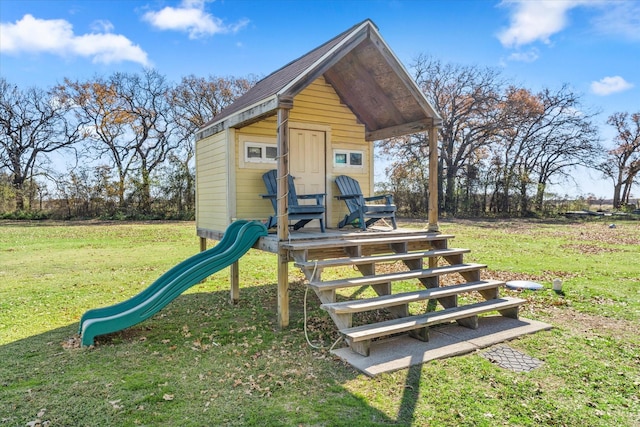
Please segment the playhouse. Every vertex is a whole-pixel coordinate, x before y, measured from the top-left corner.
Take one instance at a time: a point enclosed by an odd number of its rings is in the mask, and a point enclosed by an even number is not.
[[[85,312],[78,326],[83,345],[93,345],[95,337],[128,328],[151,317],[188,289],[218,271],[230,267],[230,295],[232,303],[239,300],[239,259],[252,248],[277,253],[277,315],[280,328],[289,325],[289,265],[301,269],[307,280],[307,291],[311,289],[348,345],[332,351],[369,375],[471,351],[551,326],[519,318],[519,309],[525,299],[499,296],[504,282],[482,277],[483,264],[464,262],[464,256],[469,250],[448,246],[453,236],[439,231],[437,207],[437,128],[442,121],[370,21],[366,20],[266,77],[198,131],[196,146],[197,233],[200,238],[201,252],[174,266],[139,294],[119,303]],[[402,229],[397,226],[392,195],[372,195],[374,178],[373,141],[425,131],[429,144],[429,205],[427,226],[422,229]],[[372,226],[385,218],[390,220],[391,227]],[[207,238],[220,241],[207,251]],[[341,275],[324,274],[339,268]],[[366,316],[374,310],[384,316]]]
[[[453,236],[440,233],[437,209],[437,129],[442,120],[370,20],[365,20],[267,76],[201,128],[196,136],[196,226],[202,249],[206,248],[207,239],[220,240],[229,226],[238,220],[266,221],[276,213],[277,226],[269,235],[259,238],[253,247],[278,254],[278,321],[281,328],[289,324],[288,274],[290,263],[303,271],[325,310],[329,313],[351,349],[359,355],[369,356],[371,341],[390,335],[407,332],[422,341],[428,341],[428,326],[453,321],[472,329],[478,328],[478,314],[498,311],[504,318],[517,319],[521,298],[499,298],[498,289],[505,283],[479,278],[484,265],[463,262],[463,254],[469,250],[448,248],[448,242]],[[347,212],[336,184],[338,176],[348,176],[359,183],[364,197],[372,195],[374,183],[374,141],[424,132],[429,140],[429,199],[428,226],[421,230],[359,230],[337,227]],[[317,218],[298,231],[290,230],[289,184],[298,194],[315,193],[324,195],[322,218],[328,229],[321,233]],[[395,318],[383,324],[353,326],[353,313],[385,307]],[[361,275],[351,279],[322,281],[322,271],[341,266],[353,266]],[[370,286],[379,297],[344,301],[340,289]],[[409,302],[422,300],[435,300],[445,309],[432,313],[410,313]],[[265,198],[265,173],[275,170],[278,178],[273,204]],[[472,306],[458,307],[457,294],[476,292],[487,300]],[[418,291],[396,293],[392,287],[396,281],[417,280]],[[238,300],[238,265],[237,261],[231,265],[231,300]],[[378,267],[389,262],[403,264],[404,271],[384,275]],[[463,281],[455,286],[440,286],[439,276],[457,274]]]
[[[201,237],[215,237],[215,232],[223,232],[235,218],[265,219],[273,213],[270,203],[258,196],[266,191],[261,177],[264,172],[286,164],[287,172],[295,177],[295,186],[299,193],[326,193],[326,222],[331,227],[336,225],[344,213],[344,202],[336,200],[335,178],[346,173],[359,181],[366,195],[373,193],[374,174],[373,141],[425,131],[439,125],[440,118],[382,38],[374,24],[368,20],[355,26],[268,76],[199,130],[196,143],[197,199],[197,230]]]

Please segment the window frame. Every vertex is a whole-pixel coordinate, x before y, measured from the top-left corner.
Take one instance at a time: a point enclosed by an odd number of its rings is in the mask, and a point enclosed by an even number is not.
[[[345,168],[364,169],[365,163],[365,153],[363,150],[341,149],[333,149],[333,158],[332,160],[334,168]],[[359,154],[361,158],[360,164],[354,164],[350,161],[353,154]],[[341,163],[337,162],[337,158],[340,154],[345,156],[345,162]]]
[[[277,144],[272,143],[260,142],[252,140],[246,140],[243,144],[243,153],[244,163],[255,164],[269,164],[273,165],[277,164]],[[261,148],[261,157],[249,157],[249,148]],[[276,149],[276,154],[274,158],[267,157],[267,148],[272,148]]]

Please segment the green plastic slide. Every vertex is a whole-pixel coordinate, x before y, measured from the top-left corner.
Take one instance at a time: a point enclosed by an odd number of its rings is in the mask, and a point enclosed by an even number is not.
[[[213,274],[235,262],[250,249],[259,238],[267,235],[267,228],[260,222],[239,220],[232,223],[227,229],[221,241],[211,249],[199,253],[187,259],[169,270],[143,291],[127,300],[111,306],[90,310],[84,313],[80,321],[79,331],[81,338],[82,346],[93,345],[95,336],[119,331],[137,324],[151,317],[188,289]]]

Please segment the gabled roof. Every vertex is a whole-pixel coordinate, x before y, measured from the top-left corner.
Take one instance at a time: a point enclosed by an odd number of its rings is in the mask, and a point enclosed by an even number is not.
[[[322,75],[332,85],[343,103],[347,105],[365,127],[365,139],[376,140],[420,132],[441,123],[441,118],[422,93],[406,70],[382,38],[372,21],[366,20],[262,79],[247,92],[201,128],[196,136],[198,140],[231,127],[241,127],[275,114],[281,102],[287,102]]]

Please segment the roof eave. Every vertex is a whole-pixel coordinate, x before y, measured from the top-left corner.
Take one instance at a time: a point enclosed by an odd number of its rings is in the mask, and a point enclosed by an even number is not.
[[[369,28],[376,28],[372,21],[366,20],[350,34],[319,58],[310,66],[307,68],[306,72],[298,76],[282,88],[278,93],[281,96],[295,96],[313,81],[318,78],[339,61],[346,54],[353,48],[369,37]]]
[[[435,125],[437,126],[442,123],[442,119],[438,112],[431,104],[403,64],[397,57],[393,51],[382,37],[376,26],[372,26],[375,39],[374,45],[376,45],[381,54],[386,57],[388,62],[392,61],[397,68],[397,74],[412,93],[414,98],[420,105],[427,115],[432,118]]]
[[[240,127],[260,120],[265,117],[275,114],[279,105],[279,99],[277,95],[273,95],[245,108],[221,120],[214,122],[205,128],[196,133],[196,140],[201,140],[229,128]]]

